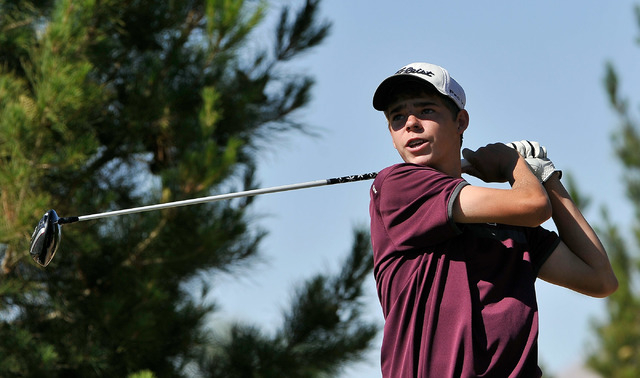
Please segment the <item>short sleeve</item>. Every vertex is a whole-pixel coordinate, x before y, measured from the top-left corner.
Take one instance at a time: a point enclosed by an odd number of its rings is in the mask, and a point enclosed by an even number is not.
[[[531,256],[531,263],[533,264],[536,276],[542,266],[557,247],[561,240],[555,232],[547,230],[540,226],[529,229],[530,233],[527,238],[531,246],[530,250]]]
[[[400,252],[420,247],[425,247],[439,243],[455,236],[460,233],[452,218],[452,208],[453,202],[460,191],[467,183],[462,179],[449,176],[431,168],[408,164],[397,165],[379,180],[374,181],[375,194],[373,200],[384,232],[390,240],[396,251]]]

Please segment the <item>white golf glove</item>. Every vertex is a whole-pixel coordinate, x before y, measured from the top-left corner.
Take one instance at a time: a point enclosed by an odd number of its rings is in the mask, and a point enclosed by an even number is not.
[[[546,182],[555,171],[559,172],[561,178],[562,171],[556,169],[553,163],[547,157],[547,152],[545,147],[534,141],[524,140],[508,143],[506,145],[516,150],[525,160],[534,174],[539,180],[542,183]]]

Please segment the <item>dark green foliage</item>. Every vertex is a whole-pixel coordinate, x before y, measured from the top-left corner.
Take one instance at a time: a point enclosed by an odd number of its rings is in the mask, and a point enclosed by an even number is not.
[[[215,377],[311,377],[334,376],[349,362],[357,361],[377,332],[376,327],[361,320],[361,293],[363,281],[369,277],[373,264],[368,232],[358,231],[349,257],[343,266],[342,271],[334,276],[320,274],[308,280],[297,292],[292,301],[292,309],[285,314],[284,324],[272,336],[265,334],[255,327],[236,324],[225,334],[217,334],[212,344],[202,350],[200,366],[205,370],[205,375]]]

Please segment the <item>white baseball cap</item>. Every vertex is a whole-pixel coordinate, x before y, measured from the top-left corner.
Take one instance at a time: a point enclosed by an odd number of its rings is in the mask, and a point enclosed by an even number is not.
[[[465,93],[463,89],[449,74],[447,70],[440,66],[428,63],[412,63],[403,67],[393,75],[385,79],[378,87],[373,98],[373,107],[377,110],[384,111],[388,103],[391,90],[398,84],[404,81],[418,79],[426,82],[430,84],[440,93],[450,98],[457,104],[460,109],[464,109],[466,101]]]

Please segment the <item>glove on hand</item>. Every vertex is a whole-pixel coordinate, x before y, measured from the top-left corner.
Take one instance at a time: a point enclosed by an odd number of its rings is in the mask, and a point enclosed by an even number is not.
[[[507,146],[516,150],[525,160],[534,174],[539,180],[542,183],[546,182],[556,170],[562,176],[562,171],[556,169],[552,162],[547,157],[547,152],[545,147],[540,145],[539,142],[523,140],[506,144]]]

